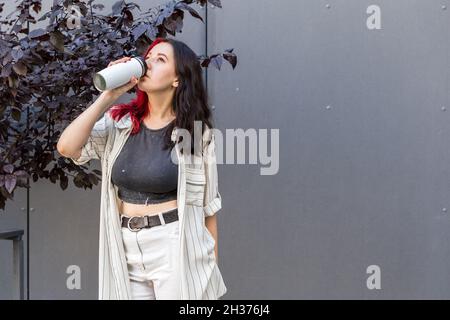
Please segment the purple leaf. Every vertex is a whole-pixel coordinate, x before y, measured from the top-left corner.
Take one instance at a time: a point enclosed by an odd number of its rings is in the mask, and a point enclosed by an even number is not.
[[[62,52],[64,52],[64,38],[63,34],[59,31],[58,30],[51,33],[50,34],[50,43],[58,50]]]
[[[209,63],[210,63],[210,59],[208,58],[206,58],[202,61],[201,66],[204,67],[208,67]]]
[[[32,8],[36,13],[40,13],[39,12],[41,9],[41,4],[39,3],[34,3]]]
[[[174,3],[171,3],[167,4],[158,17],[156,22],[154,26],[158,26],[162,24],[164,20],[164,19],[169,18],[172,14],[174,10]]]
[[[208,2],[217,7],[222,8],[221,1],[219,0],[208,0]]]
[[[12,118],[17,121],[20,121],[21,119],[21,111],[19,109],[15,108],[13,110],[12,108],[11,115],[12,113]]]
[[[224,59],[225,59],[232,65],[233,69],[234,69],[237,63],[237,58],[235,54],[225,53],[223,55]]]
[[[223,62],[223,60],[222,56],[218,55],[219,56],[216,56],[212,58],[211,57],[211,62],[216,68],[220,70],[221,66]]]
[[[21,176],[29,177],[29,174],[24,170],[18,170],[13,173],[18,177]]]
[[[68,180],[67,176],[64,176],[60,178],[60,185],[63,190],[67,189],[68,185]]]
[[[176,4],[175,8],[180,9],[186,10],[194,17],[199,19],[203,22],[204,22],[202,18],[197,11],[185,3],[181,2],[180,2]]]
[[[17,181],[15,176],[10,174],[9,174],[7,175],[6,176],[5,181],[4,183],[5,187],[9,193],[12,193],[13,190],[16,185],[16,181]]]
[[[122,0],[121,0],[117,1],[117,2],[113,4],[112,9],[112,13],[113,15],[117,15],[120,14],[121,11],[123,6],[124,1]]]
[[[132,30],[132,37],[133,35],[134,39],[138,39],[145,31],[146,33],[146,31],[148,27],[146,24],[140,23],[137,27]]]
[[[30,39],[37,38],[47,34],[47,33],[44,29],[38,28],[40,29],[36,29],[30,32],[28,36],[29,36]]]
[[[9,77],[9,76],[11,73],[12,66],[11,64],[7,64],[4,68],[2,68],[0,75],[0,77]]]
[[[38,19],[38,21],[41,21],[46,19],[50,16],[51,12],[48,12],[43,15],[43,16]]]
[[[12,173],[14,169],[14,166],[12,164],[8,164],[3,166],[3,171],[7,173]]]
[[[6,54],[4,58],[3,56],[3,63],[2,61],[3,66],[4,66],[13,60],[12,52],[10,52]]]
[[[158,32],[157,28],[152,27],[154,26],[149,26],[147,29],[146,34],[149,38],[153,40],[156,39]]]
[[[129,10],[125,10],[123,11],[124,17],[124,21],[125,25],[127,25],[131,27],[134,20],[134,18],[132,12]]]
[[[25,76],[27,73],[27,68],[25,64],[19,61],[15,65],[14,63],[13,67],[12,67],[15,72],[19,75]]]

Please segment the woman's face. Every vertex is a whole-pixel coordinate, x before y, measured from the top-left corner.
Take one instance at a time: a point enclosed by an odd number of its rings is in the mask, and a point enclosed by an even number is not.
[[[175,70],[175,63],[173,49],[169,43],[161,42],[156,45],[147,53],[146,62],[148,67],[146,75],[140,78],[138,84],[139,89],[146,92],[157,91],[163,91],[178,87],[178,79]]]

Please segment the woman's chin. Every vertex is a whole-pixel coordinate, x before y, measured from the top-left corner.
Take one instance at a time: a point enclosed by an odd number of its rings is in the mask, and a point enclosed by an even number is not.
[[[150,88],[147,86],[138,86],[139,90],[141,90],[141,91],[149,93],[151,90],[152,92],[151,88]]]

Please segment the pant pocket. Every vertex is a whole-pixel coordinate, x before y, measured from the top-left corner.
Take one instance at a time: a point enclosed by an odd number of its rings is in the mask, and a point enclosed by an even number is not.
[[[168,256],[169,268],[173,271],[177,265],[177,264],[179,257],[179,235],[180,231],[179,224],[179,220],[178,220],[165,225],[169,227],[167,240],[168,248],[167,254]]]
[[[138,246],[136,241],[136,237],[135,233],[130,231],[127,229],[123,228],[122,231],[122,241],[124,249],[125,256],[127,264],[132,265],[134,265],[138,263],[140,259],[139,258],[140,255]]]
[[[178,220],[171,222],[166,225],[166,226],[168,229],[168,233],[169,237],[176,238],[178,238],[180,230],[179,225],[179,220]]]

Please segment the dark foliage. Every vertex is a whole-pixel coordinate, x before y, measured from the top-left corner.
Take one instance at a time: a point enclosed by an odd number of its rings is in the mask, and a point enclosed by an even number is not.
[[[91,104],[98,94],[92,83],[93,73],[107,66],[110,61],[123,57],[141,53],[157,37],[174,36],[182,30],[185,11],[198,20],[204,21],[192,5],[197,4],[203,7],[208,3],[221,8],[221,0],[184,0],[172,1],[144,12],[137,4],[120,0],[113,4],[110,13],[102,14],[106,9],[104,5],[91,0],[54,0],[50,11],[41,13],[41,0],[21,0],[16,6],[16,10],[5,16],[3,10],[4,4],[0,3],[0,185],[0,208],[4,209],[6,200],[13,198],[15,187],[28,187],[29,179],[47,178],[53,183],[59,183],[62,189],[67,189],[70,175],[76,187],[90,188],[98,183],[102,173],[98,170],[87,171],[88,167],[75,165],[71,160],[61,156],[56,151],[56,144],[63,129],[87,107]],[[211,64],[219,69],[225,59],[235,68],[237,60],[232,48],[220,53],[198,57],[203,67],[207,67]],[[36,24],[42,25],[47,23],[47,27],[31,28]]]

